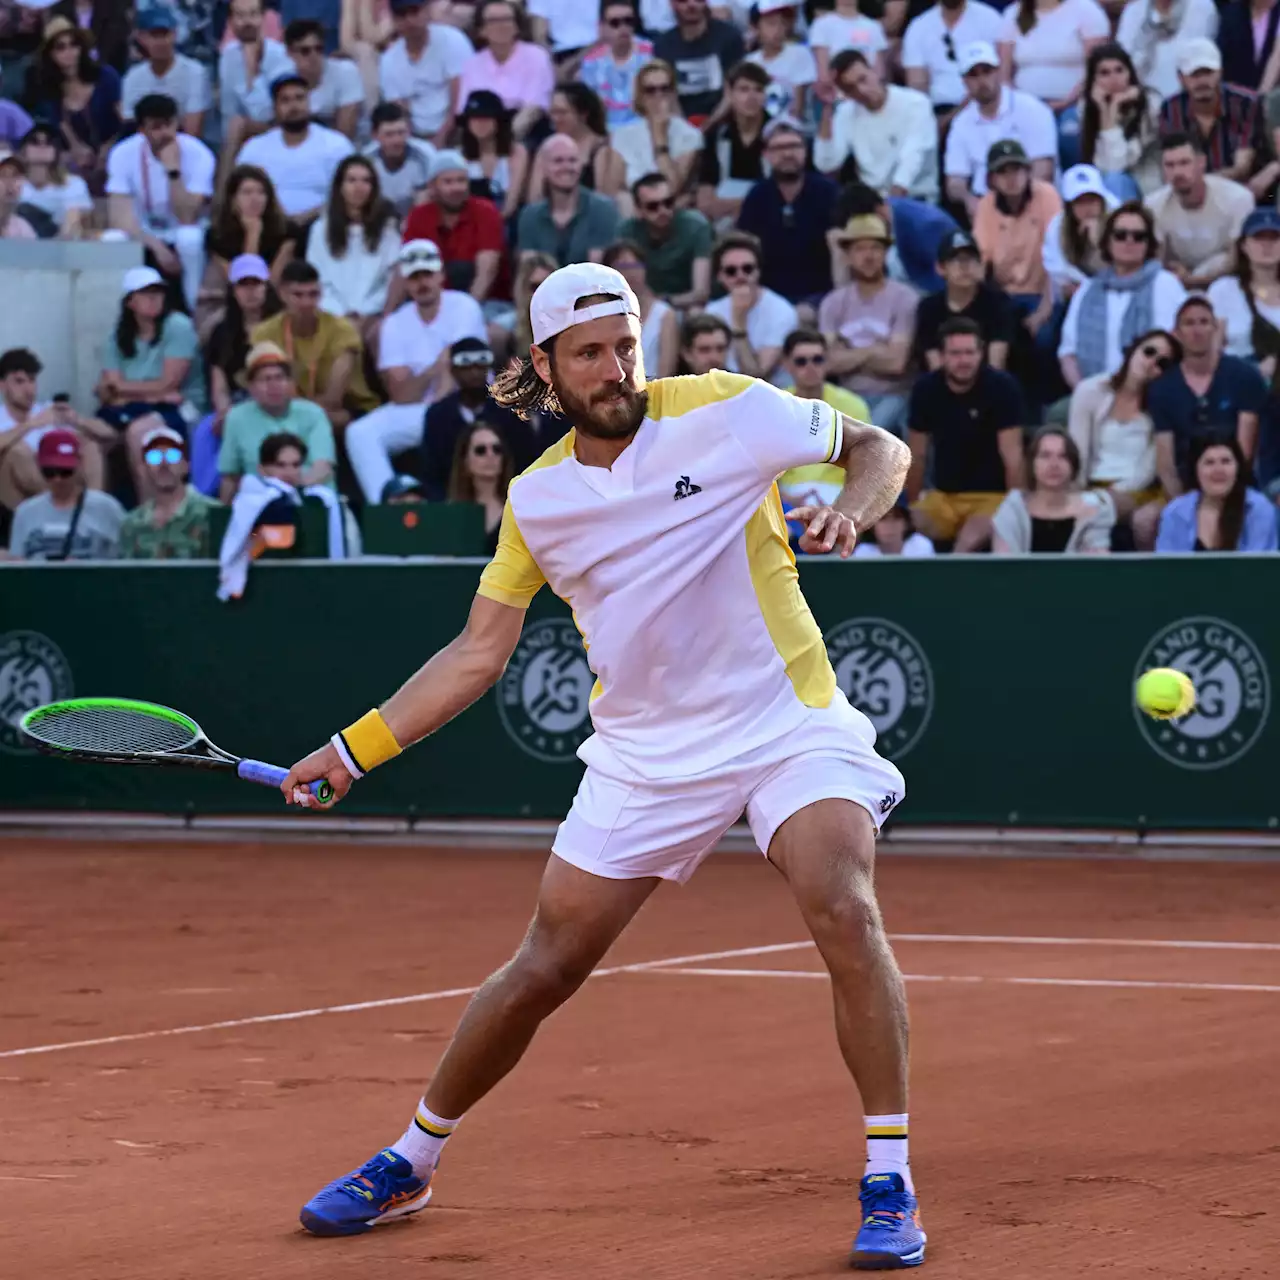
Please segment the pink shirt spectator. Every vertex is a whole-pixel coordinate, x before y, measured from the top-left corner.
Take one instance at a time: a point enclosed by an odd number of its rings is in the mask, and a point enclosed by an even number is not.
[[[13,239],[34,240],[38,238],[33,228],[26,220],[15,214],[10,216],[0,234],[0,238]]]
[[[532,42],[518,41],[505,63],[500,63],[487,48],[473,54],[464,64],[459,81],[457,108],[461,112],[470,93],[479,88],[498,93],[509,111],[528,106],[549,108],[555,81],[554,69],[549,52]]]

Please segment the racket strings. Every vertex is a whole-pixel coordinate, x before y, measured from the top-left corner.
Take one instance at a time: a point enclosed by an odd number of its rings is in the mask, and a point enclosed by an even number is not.
[[[193,726],[134,709],[106,707],[69,707],[55,709],[26,728],[27,734],[62,750],[110,753],[157,752],[175,752],[191,746],[198,738],[199,731]]]

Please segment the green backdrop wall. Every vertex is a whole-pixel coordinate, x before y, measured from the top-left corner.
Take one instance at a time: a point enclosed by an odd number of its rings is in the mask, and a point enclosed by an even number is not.
[[[1272,659],[1280,642],[1280,556],[805,563],[801,577],[845,691],[878,725],[881,749],[899,763],[909,782],[900,822],[1197,828],[1271,828],[1280,812]],[[378,701],[460,628],[478,577],[480,562],[257,565],[243,601],[219,604],[213,565],[0,566],[0,809],[262,812],[279,807],[275,794],[216,775],[68,764],[35,756],[13,728],[25,708],[69,693],[130,695],[167,703],[191,713],[227,750],[288,764]],[[589,731],[587,700],[592,681],[566,608],[545,590],[535,602],[519,648],[501,684],[455,723],[360,784],[344,807],[345,813],[560,817],[582,771],[572,752]],[[1202,692],[1197,711],[1174,727],[1137,716],[1130,690],[1138,670],[1172,664],[1190,671]]]

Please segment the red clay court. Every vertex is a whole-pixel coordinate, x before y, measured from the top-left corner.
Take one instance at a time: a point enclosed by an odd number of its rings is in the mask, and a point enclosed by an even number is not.
[[[755,855],[713,857],[687,888],[661,890],[583,992],[549,1023],[521,1068],[467,1119],[446,1154],[432,1208],[346,1241],[307,1238],[296,1223],[304,1199],[400,1133],[467,995],[517,944],[534,898],[541,856],[364,844],[64,843],[0,840],[0,1113],[4,1118],[0,1274],[108,1280],[343,1280],[360,1277],[784,1280],[841,1274],[857,1220],[861,1111],[834,1047],[827,983],[781,880]],[[1280,1265],[1280,1067],[1280,865],[1258,863],[888,857],[880,863],[880,893],[912,999],[914,1027],[913,1167],[923,1198],[933,1280],[1071,1280],[1088,1275],[1226,1280],[1275,1276]]]

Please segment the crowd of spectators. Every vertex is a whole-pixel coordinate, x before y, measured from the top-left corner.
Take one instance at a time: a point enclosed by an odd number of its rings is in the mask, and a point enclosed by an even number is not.
[[[485,396],[496,369],[529,347],[529,295],[556,266],[591,258],[617,267],[640,298],[644,367],[651,378],[721,368],[753,375],[894,431],[909,443],[913,463],[901,502],[866,539],[860,555],[1275,549],[1280,475],[1280,0],[1013,0],[1003,8],[977,0],[756,0],[478,0],[229,0],[0,0],[0,239],[133,240],[144,260],[121,280],[118,317],[100,337],[93,404],[42,398],[40,350],[0,353],[0,511],[12,558],[203,556],[216,507],[292,485],[358,514],[387,502],[466,502],[480,507],[492,542],[508,480],[565,430],[554,415],[520,420]],[[779,484],[789,505],[835,495],[843,476],[829,466],[788,473]]]

